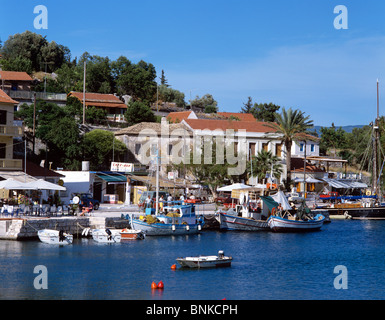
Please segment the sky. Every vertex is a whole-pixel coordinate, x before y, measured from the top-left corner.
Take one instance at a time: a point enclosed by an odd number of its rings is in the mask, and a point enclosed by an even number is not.
[[[250,96],[257,103],[273,103],[285,108],[299,109],[309,116],[315,125],[325,126],[366,125],[375,119],[377,102],[376,83],[379,78],[380,96],[380,114],[385,115],[385,60],[385,1],[381,0],[272,0],[268,1],[250,0],[143,0],[80,1],[30,0],[6,1],[0,0],[0,39],[4,42],[11,35],[29,30],[46,36],[48,41],[54,41],[71,49],[72,58],[78,57],[86,51],[93,55],[108,56],[112,61],[122,55],[134,62],[142,60],[155,65],[159,78],[163,69],[169,85],[185,94],[185,101],[210,93],[218,103],[219,111],[239,112]],[[44,5],[48,12],[48,29],[34,29],[34,21],[38,14],[33,14],[36,5]],[[347,29],[335,29],[334,19],[339,21],[341,11],[333,12],[337,5],[344,5],[347,10]]]

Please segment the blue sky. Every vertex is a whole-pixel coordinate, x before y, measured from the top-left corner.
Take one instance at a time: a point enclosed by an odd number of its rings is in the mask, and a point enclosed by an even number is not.
[[[209,93],[217,100],[220,111],[238,112],[250,95],[254,102],[272,102],[283,107],[299,109],[310,115],[315,125],[330,126],[333,121],[336,126],[364,124],[370,123],[376,117],[376,79],[380,80],[380,97],[385,95],[385,0],[360,1],[356,0],[285,0],[260,1],[256,0],[185,0],[87,1],[19,0],[15,2],[0,0],[0,37],[3,42],[11,35],[29,30],[45,35],[49,41],[53,40],[70,48],[73,58],[87,51],[94,55],[108,56],[113,60],[123,55],[136,62],[142,59],[155,65],[159,76],[163,68],[170,86],[185,93],[186,100]],[[48,10],[48,30],[34,30],[33,23],[35,16],[33,10],[36,5],[45,5]],[[348,30],[335,30],[333,23],[336,16],[333,11],[336,5],[345,5],[348,10]],[[385,100],[380,101],[380,113],[385,114]]]

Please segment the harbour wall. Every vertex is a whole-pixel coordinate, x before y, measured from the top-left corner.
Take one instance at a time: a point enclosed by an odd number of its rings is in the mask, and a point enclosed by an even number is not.
[[[49,217],[51,218],[36,218],[24,219],[20,218],[6,219],[0,219],[0,240],[31,240],[37,238],[37,234],[38,230],[46,229],[63,230],[76,236],[80,236],[85,228],[98,228],[102,229],[106,228],[117,229],[129,228],[130,226],[128,220],[123,219],[116,217],[61,217],[55,218]]]

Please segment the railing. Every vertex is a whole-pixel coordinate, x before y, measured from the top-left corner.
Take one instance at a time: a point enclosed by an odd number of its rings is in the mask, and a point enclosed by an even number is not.
[[[23,134],[23,127],[19,126],[12,126],[0,125],[0,136],[1,136],[7,135],[5,136],[21,137]]]
[[[21,170],[22,168],[22,160],[18,159],[0,159],[0,171],[1,169],[6,170]]]
[[[62,101],[66,101],[67,97],[67,94],[63,93],[51,93],[45,92],[47,93],[41,92],[36,92],[36,98],[38,99],[47,100]],[[6,90],[6,92],[11,98],[16,99],[24,99],[29,100],[33,99],[34,93],[35,92],[29,91],[20,91]]]

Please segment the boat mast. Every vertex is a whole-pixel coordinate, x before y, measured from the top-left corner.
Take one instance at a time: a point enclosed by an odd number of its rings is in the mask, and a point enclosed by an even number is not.
[[[378,163],[377,165],[378,156],[378,152],[379,132],[379,82],[377,78],[377,115],[373,128],[374,133],[373,131],[374,136],[373,145],[374,156],[373,161],[373,192],[376,196],[378,193],[378,185],[377,183],[378,179],[377,175],[378,175],[377,171]]]

